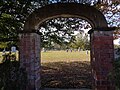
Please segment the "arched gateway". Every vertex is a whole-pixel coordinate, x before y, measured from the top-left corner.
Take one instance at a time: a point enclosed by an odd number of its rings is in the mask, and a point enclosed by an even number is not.
[[[28,85],[26,86],[26,90],[40,90],[40,80],[41,82],[40,75],[40,68],[41,70],[40,63],[40,58],[41,60],[40,53],[40,36],[38,32],[37,34],[37,30],[40,24],[46,20],[49,19],[57,17],[76,17],[84,19],[88,21],[91,25],[93,29],[89,31],[90,35],[91,43],[91,61],[93,81],[93,90],[115,90],[112,82],[108,80],[108,77],[107,77],[109,73],[112,69],[112,60],[114,60],[114,56],[113,49],[114,51],[113,44],[113,33],[111,28],[108,28],[105,18],[102,13],[95,8],[91,6],[81,4],[73,3],[61,3],[59,4],[54,4],[48,5],[44,7],[38,9],[31,14],[28,18],[24,26],[23,34],[22,32],[20,35],[20,44],[19,48],[20,54],[20,63],[21,67],[25,68],[27,72],[28,81]]]

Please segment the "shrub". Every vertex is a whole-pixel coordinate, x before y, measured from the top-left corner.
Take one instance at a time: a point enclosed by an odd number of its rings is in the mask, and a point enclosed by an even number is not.
[[[115,60],[113,63],[113,69],[111,73],[110,74],[110,80],[111,78],[114,82],[116,86],[116,90],[120,90],[120,57],[119,60]]]
[[[15,59],[15,56],[10,54],[5,55],[3,56],[3,60],[1,64],[0,65],[0,90],[25,90],[26,82],[27,84],[27,75],[24,69],[20,68],[20,64],[18,60],[17,62]]]
[[[113,74],[116,86],[117,86],[118,89],[119,87],[119,90],[120,90],[120,64],[120,59],[114,62],[114,74]]]

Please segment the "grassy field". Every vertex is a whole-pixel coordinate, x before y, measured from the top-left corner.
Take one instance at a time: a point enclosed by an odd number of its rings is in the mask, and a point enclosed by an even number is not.
[[[59,51],[48,51],[46,52],[41,52],[41,61],[42,63],[57,62],[67,62],[82,61],[89,61],[90,59],[90,51],[89,54],[86,54],[86,51],[82,51],[78,52],[79,51],[74,52],[73,50],[73,52]],[[0,52],[0,62],[2,59],[2,52]],[[17,56],[17,60],[18,58],[18,52],[16,54]]]
[[[60,51],[49,51],[45,52],[41,52],[41,64],[42,62],[41,67],[41,87],[44,88],[91,88],[91,75],[90,58],[90,54],[86,54],[86,51],[82,51],[78,52],[79,51],[74,52],[74,51],[72,52]],[[0,52],[0,59],[2,59],[2,52]],[[17,57],[18,57],[18,52],[16,53]]]
[[[76,52],[57,51],[48,51],[46,52],[42,52],[41,56],[42,62],[42,67],[41,71],[42,69],[41,78],[41,87],[44,88],[66,88],[64,89],[69,88],[91,88],[91,75],[90,58],[90,54],[86,54],[86,51]]]
[[[73,52],[59,51],[48,51],[46,52],[42,52],[41,55],[41,59],[42,63],[56,62],[68,62],[81,61],[89,61],[90,59],[90,51],[89,54],[86,54],[86,51],[82,51],[78,52],[77,50],[77,52]]]
[[[0,63],[2,60],[2,52],[0,52]]]

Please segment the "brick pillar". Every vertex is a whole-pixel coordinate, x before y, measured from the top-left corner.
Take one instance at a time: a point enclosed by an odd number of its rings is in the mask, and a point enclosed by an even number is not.
[[[114,52],[113,37],[113,31],[93,31],[95,32],[91,33],[91,64],[92,68],[93,80],[93,86],[94,90],[115,90],[114,83],[108,79],[109,72],[113,69],[112,62],[114,59]]]
[[[20,44],[19,49],[20,61],[20,65],[23,69],[24,67],[27,73],[28,83],[28,85],[26,86],[26,90],[39,90],[40,88],[40,35],[39,35],[36,33],[24,33],[20,34]]]

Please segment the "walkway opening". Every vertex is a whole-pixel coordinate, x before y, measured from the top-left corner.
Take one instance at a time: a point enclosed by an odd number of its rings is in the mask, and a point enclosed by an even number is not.
[[[92,28],[90,24],[85,20],[78,18],[68,18],[60,17],[58,18],[54,18],[46,21],[40,25],[40,30],[38,30],[42,33],[41,37],[44,38],[44,41],[42,40],[41,60],[42,69],[41,78],[41,87],[44,88],[66,88],[64,89],[71,88],[77,88],[75,89],[86,88],[91,89],[92,87],[92,77],[91,73],[90,56],[90,38],[88,34],[88,31]],[[59,37],[50,38],[53,36],[57,36],[58,34],[58,36]],[[58,39],[61,38],[61,41],[56,40],[56,38]]]

